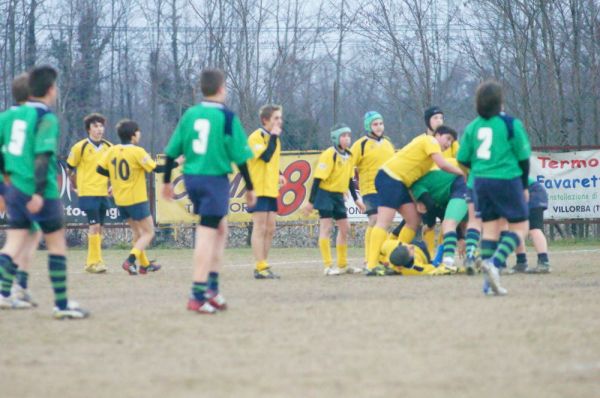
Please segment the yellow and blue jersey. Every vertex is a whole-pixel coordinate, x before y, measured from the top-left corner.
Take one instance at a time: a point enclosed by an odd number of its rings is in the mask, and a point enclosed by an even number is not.
[[[108,150],[100,161],[98,165],[109,172],[109,178],[112,186],[115,203],[119,206],[128,206],[148,201],[145,173],[153,171],[156,167],[156,163],[146,151],[141,147],[131,144],[122,144],[113,146]]]
[[[281,147],[280,140],[277,138],[276,148],[270,160],[267,162],[260,158],[267,148],[271,135],[262,128],[254,131],[248,138],[248,144],[253,153],[254,157],[247,162],[249,171],[256,195],[268,197],[277,198],[279,193],[279,183]]]
[[[360,138],[352,145],[351,149],[353,164],[358,169],[359,183],[359,189],[362,196],[377,193],[375,186],[375,178],[381,166],[394,155],[394,147],[387,137],[375,138],[367,135]]]
[[[349,182],[353,172],[353,164],[351,156],[351,152],[340,153],[336,148],[331,147],[322,152],[315,168],[315,172],[313,178],[317,179],[321,179],[319,186],[320,189],[331,192],[346,193],[349,188]]]
[[[431,157],[434,153],[442,153],[440,145],[436,139],[432,136],[420,135],[412,140],[410,143],[405,146],[381,167],[389,176],[403,183],[406,187],[410,187],[413,183],[426,174],[432,167],[434,163]]]
[[[414,246],[414,257],[412,267],[396,266],[392,265],[389,259],[392,252],[402,243],[395,239],[389,239],[385,241],[380,250],[379,261],[380,264],[390,267],[396,272],[406,276],[419,275],[434,275],[443,273],[444,271],[435,267],[431,264],[431,260],[429,254],[425,245],[419,242],[409,246]]]
[[[87,137],[73,145],[67,159],[68,166],[76,170],[76,180],[78,196],[108,196],[108,178],[96,172],[97,167],[99,162],[108,151],[112,145],[109,141],[103,140],[97,145]]]

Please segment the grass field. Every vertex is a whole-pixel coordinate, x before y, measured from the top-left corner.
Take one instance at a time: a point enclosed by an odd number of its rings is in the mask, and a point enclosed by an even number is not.
[[[464,276],[367,278],[363,276],[323,277],[316,249],[280,249],[272,251],[273,268],[283,276],[280,281],[256,281],[252,278],[249,249],[228,250],[221,286],[230,303],[230,311],[213,316],[200,316],[184,310],[191,279],[190,250],[156,250],[149,253],[163,264],[165,269],[153,275],[130,277],[118,268],[126,251],[105,251],[105,260],[112,265],[107,275],[87,275],[83,271],[84,250],[69,253],[69,295],[94,313],[85,321],[56,321],[50,318],[51,296],[43,255],[38,257],[30,284],[41,306],[33,311],[0,311],[0,397],[269,397],[273,396],[296,397],[600,397],[600,246],[554,247],[552,253],[553,274],[540,276],[522,275],[505,276],[504,285],[510,290],[507,297],[485,297],[480,293],[481,277]],[[361,250],[353,250],[351,254],[358,266]]]

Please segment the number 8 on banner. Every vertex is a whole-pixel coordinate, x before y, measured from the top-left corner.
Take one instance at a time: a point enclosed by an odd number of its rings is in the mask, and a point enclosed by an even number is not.
[[[287,181],[287,183],[280,189],[280,193],[278,199],[278,216],[285,216],[290,214],[299,209],[299,208],[306,198],[306,189],[305,184],[310,176],[311,170],[310,164],[304,160],[297,160],[287,166],[283,174]],[[284,200],[289,194],[293,195],[293,200],[286,204]]]

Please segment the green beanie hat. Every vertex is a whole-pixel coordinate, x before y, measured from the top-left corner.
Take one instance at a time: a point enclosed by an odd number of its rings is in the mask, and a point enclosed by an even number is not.
[[[372,122],[379,119],[383,120],[383,118],[381,114],[377,112],[373,111],[370,111],[364,114],[364,128],[367,133],[371,132],[371,126]]]
[[[351,129],[346,125],[342,123],[338,123],[331,129],[330,134],[331,140],[334,146],[339,146],[340,138],[341,135],[347,133],[351,133]]]

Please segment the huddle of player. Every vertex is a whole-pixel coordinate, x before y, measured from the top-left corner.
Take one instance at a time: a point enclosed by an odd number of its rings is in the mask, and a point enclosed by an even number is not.
[[[502,88],[494,81],[482,82],[476,93],[477,118],[468,125],[458,147],[457,132],[444,124],[443,112],[435,106],[425,110],[426,131],[397,152],[384,133],[383,117],[375,111],[364,114],[364,135],[351,146],[351,129],[340,123],[330,130],[332,146],[322,152],[316,165],[308,205],[302,210],[307,214],[317,209],[320,218],[319,247],[324,263],[325,276],[364,272],[348,264],[348,223],[345,198],[349,191],[360,210],[369,216],[365,239],[365,275],[370,276],[456,273],[455,252],[467,215],[465,272],[474,274],[480,253],[485,289],[501,296],[507,292],[500,284],[500,272],[512,251],[519,250],[515,272],[549,272],[546,242],[541,230],[547,199],[542,187],[528,179],[530,147],[522,122],[503,114]],[[224,72],[217,69],[204,69],[199,80],[204,101],[186,110],[165,148],[166,164],[158,166],[140,144],[141,132],[137,122],[125,119],[116,124],[121,144],[113,145],[103,138],[106,120],[101,114],[90,114],[83,120],[88,136],[72,147],[67,162],[81,208],[88,214],[88,255],[84,269],[91,274],[107,272],[101,253],[102,227],[110,194],[131,228],[133,248],[121,267],[132,276],[160,270],[160,265],[148,259],[145,252],[154,235],[144,173],[164,172],[162,196],[170,201],[174,196],[171,173],[183,161],[184,186],[200,220],[196,228],[193,281],[187,309],[209,315],[228,308],[219,288],[219,277],[228,232],[226,218],[230,191],[228,178],[234,162],[246,183],[246,201],[253,220],[252,249],[256,262],[255,279],[278,279],[267,261],[275,229],[279,188],[286,182],[279,169],[283,110],[279,105],[265,105],[259,112],[261,126],[247,138],[238,117],[225,106],[227,92]],[[56,70],[44,65],[16,78],[12,84],[16,105],[0,115],[0,167],[7,182],[0,185],[2,204],[8,215],[7,241],[0,253],[0,308],[30,308],[36,305],[27,288],[29,265],[43,233],[48,249],[48,267],[55,298],[54,318],[61,319],[83,319],[90,313],[67,299],[66,246],[62,208],[57,182],[58,117],[49,109],[57,101]],[[528,270],[523,242],[529,226],[538,254],[538,267]],[[436,218],[442,219],[443,249],[441,266],[432,266]],[[337,264],[333,264],[329,237],[335,221],[338,231],[336,244]],[[397,211],[404,220],[395,236],[388,231]],[[360,197],[353,182],[355,168],[359,177]],[[422,222],[423,242],[415,239]]]

